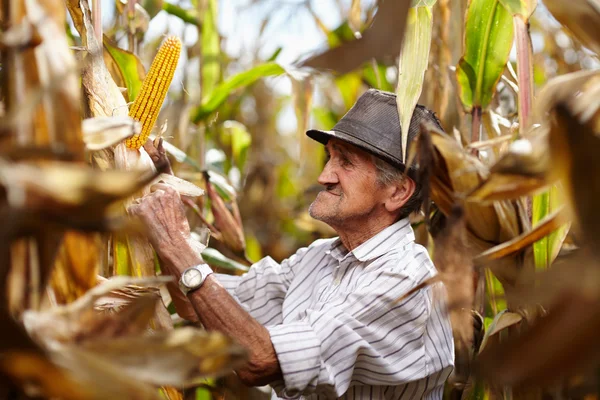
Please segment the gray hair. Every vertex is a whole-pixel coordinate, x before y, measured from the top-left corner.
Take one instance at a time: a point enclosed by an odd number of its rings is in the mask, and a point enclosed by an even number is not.
[[[385,187],[386,186],[394,184],[399,184],[410,178],[397,168],[385,161],[371,154],[371,156],[377,170],[377,180],[380,185]],[[422,185],[416,182],[415,191],[405,204],[400,208],[399,213],[398,220],[408,217],[411,213],[420,211],[423,200]]]

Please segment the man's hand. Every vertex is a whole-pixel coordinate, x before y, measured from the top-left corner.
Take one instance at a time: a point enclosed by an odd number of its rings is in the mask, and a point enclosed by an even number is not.
[[[189,225],[185,213],[185,209],[178,192],[168,185],[162,184],[157,184],[152,187],[153,192],[139,199],[127,209],[130,215],[139,217],[148,229],[146,233],[150,242],[161,258],[170,259],[176,258],[181,251],[189,250],[194,247],[190,245],[192,240]]]

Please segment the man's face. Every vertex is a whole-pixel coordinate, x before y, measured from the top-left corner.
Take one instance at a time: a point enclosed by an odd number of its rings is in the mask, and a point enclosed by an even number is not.
[[[368,153],[354,146],[337,139],[330,139],[325,147],[329,159],[318,179],[319,184],[326,186],[317,196],[308,210],[311,217],[324,222],[336,229],[353,224],[360,223],[366,219],[371,217],[384,208],[385,191],[377,181],[377,168]]]

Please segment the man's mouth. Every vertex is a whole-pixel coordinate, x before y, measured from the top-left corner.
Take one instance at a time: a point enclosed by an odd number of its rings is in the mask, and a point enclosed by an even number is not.
[[[323,192],[336,196],[341,196],[341,192],[337,187],[333,186],[328,186],[321,192]]]

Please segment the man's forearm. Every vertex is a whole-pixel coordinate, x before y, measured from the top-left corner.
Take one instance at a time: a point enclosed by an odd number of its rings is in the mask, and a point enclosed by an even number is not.
[[[239,305],[236,301],[223,287],[212,274],[206,280],[200,288],[188,294],[188,298],[191,302],[205,328],[221,332],[235,339],[249,351],[249,360],[248,365],[238,370],[238,375],[244,383],[252,386],[263,385],[281,378],[281,372],[275,351],[271,342],[269,332]],[[175,251],[164,252],[161,259],[168,264],[168,268],[175,276],[178,281],[181,273],[187,268],[203,262],[200,256],[188,246],[182,245]]]

